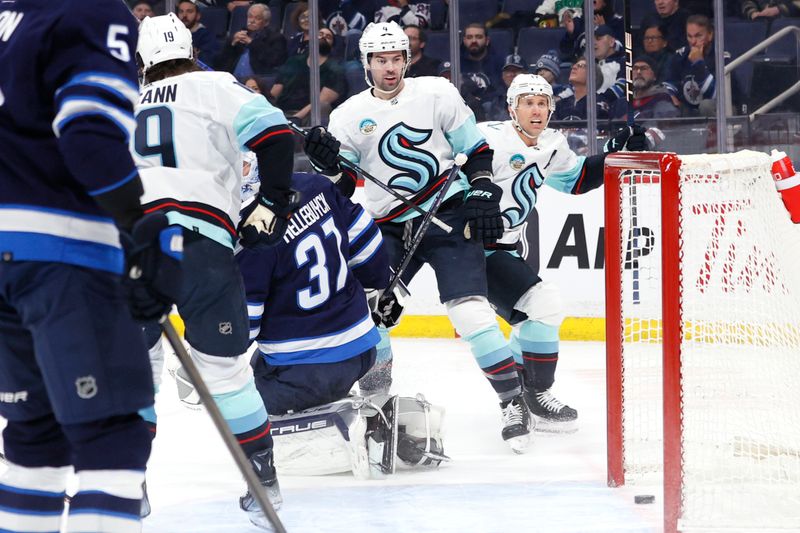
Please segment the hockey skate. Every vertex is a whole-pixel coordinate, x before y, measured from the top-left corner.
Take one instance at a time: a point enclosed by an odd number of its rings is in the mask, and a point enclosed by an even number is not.
[[[534,421],[530,414],[523,395],[521,394],[511,399],[505,401],[500,404],[502,415],[503,426],[502,433],[503,440],[506,441],[514,452],[520,454],[524,453],[530,443],[531,437],[531,432],[535,425]]]
[[[531,413],[536,421],[536,431],[548,433],[571,433],[576,432],[578,428],[577,423],[578,414],[576,410],[560,402],[552,393],[550,389],[540,390],[525,387],[524,395],[530,409]]]
[[[275,511],[279,510],[283,501],[279,484],[273,462],[273,456],[272,449],[268,449],[254,454],[250,457],[250,461],[255,471],[261,482],[262,487],[266,494]],[[259,506],[257,501],[249,491],[239,499],[240,508],[246,512],[251,523],[260,528],[269,531],[273,531],[273,528],[269,520]]]

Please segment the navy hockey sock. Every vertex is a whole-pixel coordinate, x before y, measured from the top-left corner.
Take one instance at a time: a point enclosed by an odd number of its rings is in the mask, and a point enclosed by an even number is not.
[[[517,339],[517,343],[520,349],[526,376],[526,385],[537,391],[548,390],[553,384],[558,360],[559,344],[559,327],[533,321],[526,321],[520,327]]]

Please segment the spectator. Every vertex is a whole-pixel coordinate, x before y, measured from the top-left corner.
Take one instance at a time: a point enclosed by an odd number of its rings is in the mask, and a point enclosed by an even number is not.
[[[406,73],[406,77],[433,76],[438,75],[440,64],[439,60],[424,54],[424,50],[426,43],[426,32],[418,26],[413,24],[405,26],[404,31],[409,39],[410,56],[409,63]]]
[[[587,116],[587,105],[586,101],[587,87],[587,62],[584,57],[580,57],[573,65],[570,71],[569,80],[569,87],[561,94],[561,98],[556,105],[556,110],[554,114],[554,120],[586,120]],[[597,115],[598,119],[608,119],[608,105],[602,98],[598,97],[597,102]],[[598,80],[602,78],[602,73],[599,65],[596,65],[596,77]]]
[[[247,28],[235,33],[219,55],[217,62],[217,69],[232,72],[238,79],[255,74],[271,74],[286,61],[286,41],[281,34],[272,30],[268,27],[271,20],[271,12],[268,6],[261,4],[254,4],[247,11]]]
[[[272,84],[264,78],[257,76],[248,76],[241,81],[244,85],[255,93],[264,95],[269,101],[271,96],[270,92]],[[274,102],[272,102],[274,106]]]
[[[417,2],[417,0],[388,0],[387,5],[381,7],[375,11],[374,22],[395,22],[402,27],[410,25],[415,25],[426,29],[430,24],[430,4],[426,2]]]
[[[624,98],[626,85],[625,74],[625,66],[626,58],[624,48],[620,42],[616,40],[610,27],[604,25],[598,27],[595,32],[595,57],[603,75],[595,81],[598,87],[597,92],[605,95],[606,100],[610,102],[619,98]]]
[[[491,120],[496,120],[501,121],[510,119],[506,97],[507,90],[515,78],[520,74],[528,72],[527,67],[527,63],[523,57],[517,54],[511,54],[506,57],[502,71],[502,77],[504,85],[504,90],[492,95],[487,113],[487,117]]]
[[[504,86],[501,75],[504,59],[501,55],[491,48],[491,41],[483,24],[479,23],[470,23],[464,30],[460,58],[461,73],[469,78],[479,86],[486,85],[487,93],[491,95],[495,93],[504,91]]]
[[[538,59],[535,64],[531,65],[531,69],[533,73],[543,77],[553,88],[554,97],[557,101],[557,95],[564,89],[564,85],[559,82],[561,76],[559,56],[556,50],[549,50]]]
[[[192,44],[195,51],[195,58],[208,65],[212,65],[219,50],[219,46],[213,33],[200,22],[201,14],[194,0],[179,0],[176,5],[176,12],[179,18],[186,28],[190,30],[192,34]]]
[[[154,12],[151,5],[148,1],[144,0],[139,0],[131,3],[131,10],[133,14],[137,20],[142,21],[146,17],[154,17]]]
[[[310,58],[305,55],[291,57],[279,70],[277,79],[270,92],[271,95],[289,119],[301,125],[309,125],[311,107],[310,100]],[[320,80],[320,101],[322,109],[323,119],[325,123],[335,103],[345,95],[347,90],[343,69],[340,63],[330,57],[334,41],[334,34],[329,28],[322,28],[318,34],[318,41],[320,66],[319,70]]]
[[[793,0],[743,0],[741,3],[741,12],[745,19],[750,20],[754,20],[760,18],[791,17],[800,17],[800,2]]]
[[[290,17],[291,26],[299,29],[289,40],[286,54],[290,57],[297,55],[308,54],[308,49],[310,22],[310,14],[307,2],[298,2]]]
[[[680,110],[675,104],[667,88],[657,81],[655,69],[656,63],[654,59],[647,55],[642,55],[633,62],[632,74],[633,94],[632,104],[634,111],[635,120],[644,119],[673,118],[680,115]]]
[[[477,122],[479,122],[487,120],[487,107],[492,103],[486,94],[487,86],[484,84],[479,84],[472,78],[461,74],[460,93],[466,104],[473,113]],[[451,81],[451,64],[448,60],[441,63],[439,70],[439,76],[443,77]]]
[[[692,15],[687,19],[686,28],[686,37],[689,44],[676,52],[677,56],[676,67],[668,85],[671,91],[683,102],[684,111],[691,115],[712,116],[716,114],[715,100],[716,94],[714,39],[714,30],[711,22],[705,15]],[[736,79],[732,77],[731,82],[732,97],[735,103],[739,100],[738,87]]]
[[[536,9],[534,18],[535,22],[538,27],[556,27],[560,24],[563,25],[565,18],[573,18],[582,15],[584,2],[583,0],[544,0]]]
[[[679,7],[678,0],[654,0],[656,13],[649,14],[641,21],[640,27],[650,27],[654,25],[659,25],[664,28],[668,44],[672,50],[677,50],[686,45],[686,23],[689,13],[686,9]]]
[[[376,8],[376,0],[319,0],[320,17],[325,17],[325,25],[332,30],[335,35],[340,36],[344,36],[349,30],[357,30],[362,31],[366,26],[370,22],[374,19]]]
[[[561,52],[564,57],[572,58],[584,55],[585,51],[585,23],[582,15],[574,16],[568,12],[564,16],[562,25],[566,28],[566,32],[560,44]],[[594,27],[607,26],[612,30],[613,35],[619,42],[624,42],[624,19],[613,11],[613,0],[593,0],[594,10]]]
[[[644,53],[653,59],[655,63],[654,68],[658,82],[662,83],[668,80],[670,75],[675,68],[677,57],[672,49],[670,49],[667,42],[665,29],[659,25],[654,25],[643,28],[643,47]]]

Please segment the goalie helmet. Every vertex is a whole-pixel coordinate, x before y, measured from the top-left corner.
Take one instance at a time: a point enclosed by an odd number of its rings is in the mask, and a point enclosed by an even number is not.
[[[397,51],[403,52],[406,60],[406,64],[402,70],[401,79],[405,74],[410,55],[409,40],[401,27],[395,22],[382,22],[380,23],[371,23],[365,28],[359,41],[359,46],[361,59],[365,74],[365,79],[369,87],[374,88],[375,87],[369,76],[369,55],[375,53]]]
[[[177,59],[193,59],[192,34],[173,12],[163,16],[147,17],[140,23],[137,53],[142,63],[142,72],[145,73],[154,66],[165,61]]]
[[[519,74],[513,80],[507,91],[506,101],[510,109],[510,116],[515,127],[526,136],[530,137],[519,124],[516,113],[520,97],[531,95],[539,95],[547,97],[549,112],[547,122],[549,122],[550,118],[555,110],[555,104],[552,87],[546,79],[541,76],[533,74]]]

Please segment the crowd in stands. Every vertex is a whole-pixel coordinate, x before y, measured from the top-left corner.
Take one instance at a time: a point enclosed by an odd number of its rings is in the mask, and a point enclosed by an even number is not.
[[[348,96],[367,88],[358,51],[358,37],[370,21],[397,21],[409,37],[411,56],[407,76],[450,76],[447,0],[319,0],[320,28],[311,28],[308,3],[284,0],[177,0],[176,14],[192,32],[198,59],[211,68],[229,71],[274,102],[299,124],[310,123],[309,46],[315,37],[320,55],[320,100],[324,117]],[[585,120],[587,84],[586,27],[583,0],[461,0],[461,48],[459,54],[462,95],[480,120],[506,120],[505,90],[517,74],[528,72],[542,75],[555,87],[557,120]],[[711,0],[630,0],[634,33],[633,110],[639,118],[663,118],[685,116],[712,116],[716,114],[715,43]],[[593,24],[598,118],[623,119],[626,115],[624,25],[621,0],[594,0]],[[739,53],[762,41],[773,29],[800,22],[800,0],[725,0],[726,45],[737,40]],[[750,77],[738,74],[731,77],[734,109],[744,109],[750,94]],[[138,0],[129,4],[136,18],[163,13],[164,0]],[[796,76],[797,56],[786,58]],[[740,26],[749,22],[753,31],[741,31]],[[759,80],[759,88],[769,87],[769,80]],[[753,43],[741,48],[741,38]],[[732,57],[726,46],[725,61]]]

